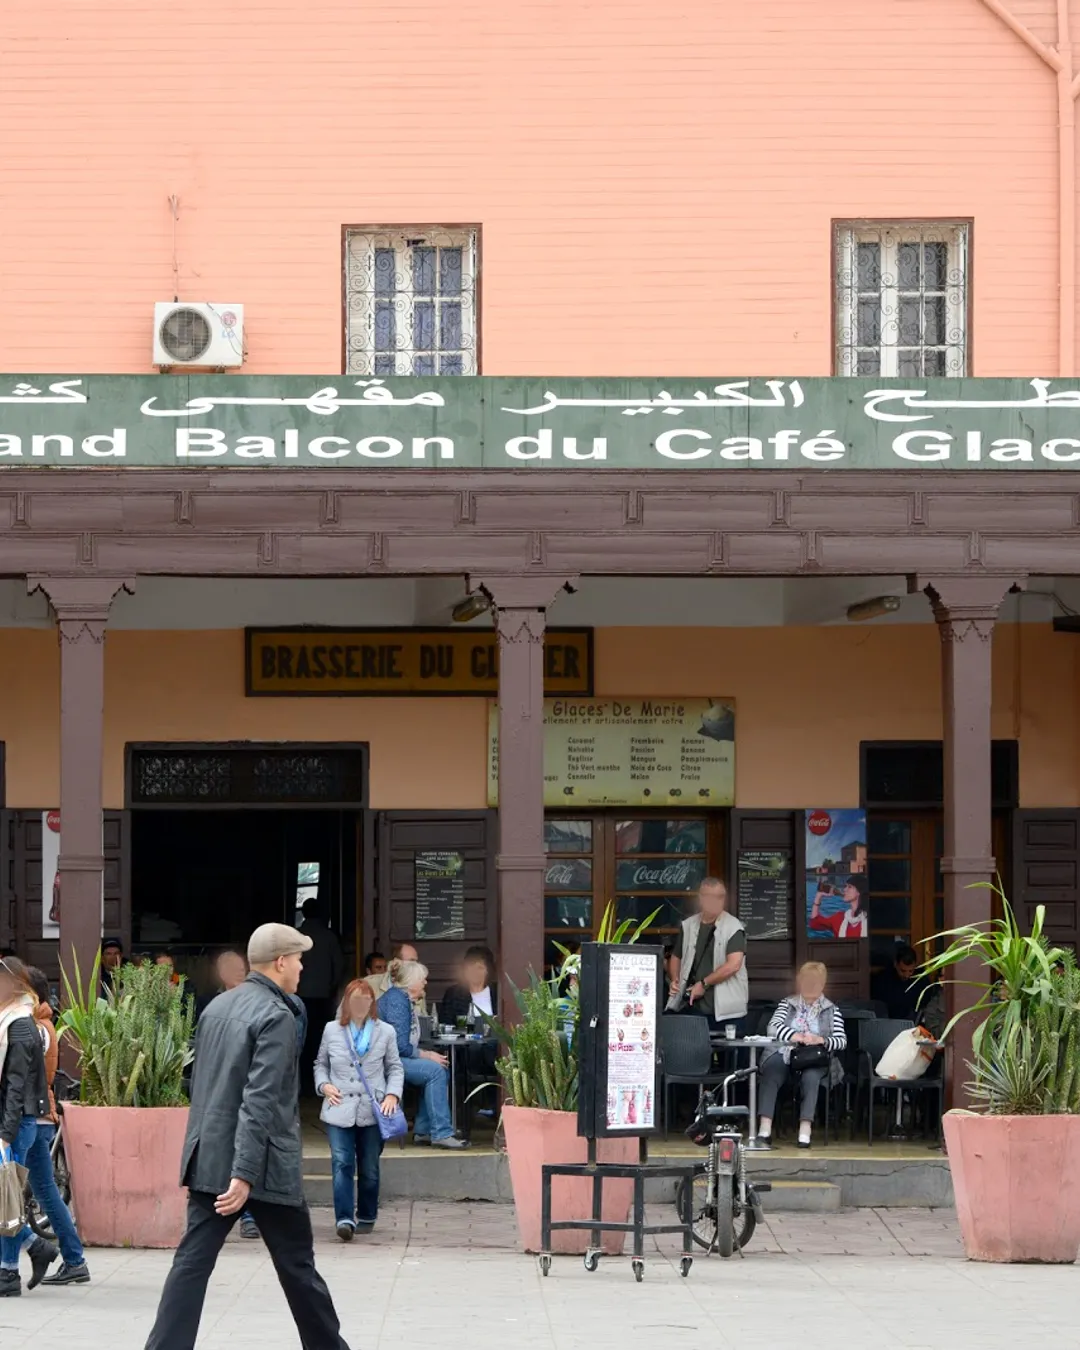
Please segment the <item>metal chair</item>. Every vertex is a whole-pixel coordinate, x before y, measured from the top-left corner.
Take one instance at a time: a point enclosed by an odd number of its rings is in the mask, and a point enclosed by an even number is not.
[[[679,1084],[692,1084],[698,1088],[719,1083],[724,1076],[712,1070],[713,1048],[710,1037],[711,1019],[702,1015],[680,1014],[667,1014],[660,1019],[660,1034],[664,1139],[668,1137],[671,1108],[671,1088]]]
[[[868,1145],[872,1147],[876,1094],[878,1090],[897,1092],[898,1106],[905,1091],[914,1094],[935,1094],[938,1099],[938,1118],[940,1122],[944,1085],[939,1061],[929,1066],[926,1074],[919,1078],[907,1080],[883,1078],[876,1074],[874,1066],[891,1042],[902,1032],[912,1028],[915,1023],[905,1019],[879,1019],[859,1023],[859,1051],[858,1078],[856,1086],[856,1107],[863,1088],[868,1089]]]

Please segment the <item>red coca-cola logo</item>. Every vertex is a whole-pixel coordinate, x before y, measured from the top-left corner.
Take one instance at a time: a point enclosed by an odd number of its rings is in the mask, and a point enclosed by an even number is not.
[[[55,833],[60,833],[60,812],[57,810],[53,810],[46,813],[46,823],[49,830]]]
[[[814,836],[823,836],[830,831],[832,824],[831,816],[825,811],[815,811],[810,814],[807,824],[808,829]]]

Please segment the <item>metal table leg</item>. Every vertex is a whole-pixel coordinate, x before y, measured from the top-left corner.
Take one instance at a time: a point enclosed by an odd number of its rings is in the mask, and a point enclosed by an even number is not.
[[[450,1045],[450,1099],[452,1126],[452,1131],[455,1137],[458,1133],[458,1102],[456,1085],[457,1071],[457,1043]]]
[[[758,1122],[757,1113],[757,1075],[754,1071],[749,1078],[749,1103],[750,1119],[748,1137],[745,1148],[752,1151],[757,1150],[761,1147],[758,1143],[756,1131]],[[757,1069],[758,1046],[753,1044],[748,1047],[749,1051],[751,1071]]]

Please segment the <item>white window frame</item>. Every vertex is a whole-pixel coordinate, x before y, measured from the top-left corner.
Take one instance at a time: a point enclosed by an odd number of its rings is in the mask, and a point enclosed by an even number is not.
[[[434,375],[423,371],[426,378],[448,373],[470,375],[479,374],[477,331],[477,229],[468,227],[394,226],[390,227],[348,227],[345,232],[345,366],[346,374],[410,376],[426,358],[434,358]],[[439,269],[436,263],[433,295],[415,296],[410,252],[416,246],[462,249],[461,295],[445,296],[439,295]],[[447,301],[461,304],[461,347],[443,352],[439,347],[441,306]],[[415,306],[419,301],[434,303],[435,348],[419,350],[413,346]],[[376,350],[376,313],[387,302],[392,300],[395,328],[393,352]],[[375,290],[376,258],[378,250],[393,250],[396,257],[393,295]],[[440,356],[461,356],[461,371],[442,372]]]
[[[920,221],[868,221],[840,222],[835,225],[835,374],[842,376],[858,376],[859,353],[880,352],[879,370],[863,377],[899,377],[901,352],[943,351],[946,377],[965,377],[969,372],[968,314],[970,238],[970,224],[953,220]],[[898,285],[898,248],[907,243],[946,243],[948,251],[945,285],[940,289],[902,291]],[[928,344],[921,340],[917,346],[899,343],[900,299],[928,294],[945,296],[945,342]],[[881,246],[879,292],[860,292],[858,284],[857,245],[870,241]],[[879,342],[859,344],[859,303],[869,301],[875,294],[880,297]],[[906,372],[904,378],[942,378]]]

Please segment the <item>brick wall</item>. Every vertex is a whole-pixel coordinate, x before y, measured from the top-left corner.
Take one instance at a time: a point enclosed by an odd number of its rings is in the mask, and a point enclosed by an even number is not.
[[[37,0],[6,11],[0,107],[5,146],[0,188],[0,369],[134,371],[149,369],[152,303],[174,294],[171,193],[181,201],[176,233],[181,298],[245,302],[250,373],[340,371],[342,223],[483,223],[483,371],[488,374],[830,373],[830,218],[848,216],[974,216],[974,373],[985,376],[1056,371],[1056,103],[1051,71],[976,0],[622,0],[359,4],[354,0],[187,0],[176,6],[141,0]],[[1046,40],[1054,38],[1053,0],[1014,0],[1016,12]]]

